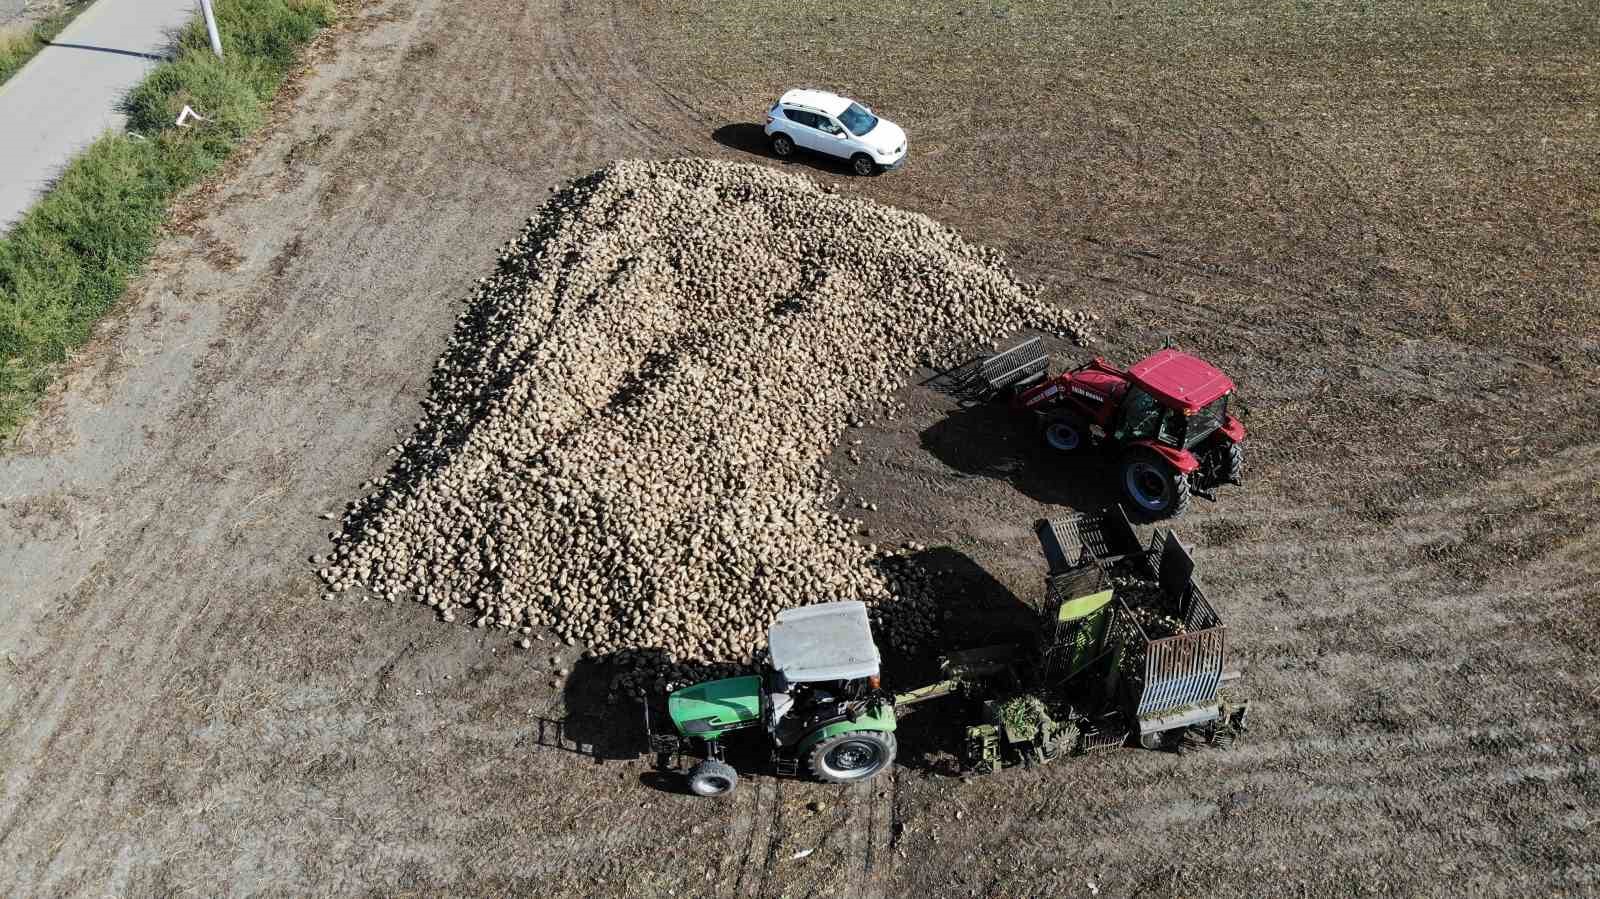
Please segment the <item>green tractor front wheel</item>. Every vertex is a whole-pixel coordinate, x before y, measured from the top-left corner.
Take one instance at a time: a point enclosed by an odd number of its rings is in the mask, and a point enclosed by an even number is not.
[[[688,786],[691,792],[703,797],[719,797],[731,793],[737,785],[738,777],[736,770],[730,764],[714,759],[707,759],[695,765],[688,774]]]
[[[809,769],[816,778],[827,783],[844,784],[870,779],[891,766],[895,757],[897,746],[893,733],[879,730],[860,730],[841,733],[822,740],[811,749],[808,756]]]

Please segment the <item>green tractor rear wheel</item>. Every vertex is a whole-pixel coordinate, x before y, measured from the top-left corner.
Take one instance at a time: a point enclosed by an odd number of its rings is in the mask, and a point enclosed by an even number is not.
[[[819,780],[830,783],[848,783],[870,779],[889,767],[893,762],[897,747],[894,735],[890,732],[873,730],[861,730],[842,733],[823,740],[810,750],[808,761],[811,772]]]
[[[738,777],[736,770],[729,764],[713,759],[707,759],[695,765],[688,774],[688,788],[698,796],[717,797],[731,793],[737,785]]]

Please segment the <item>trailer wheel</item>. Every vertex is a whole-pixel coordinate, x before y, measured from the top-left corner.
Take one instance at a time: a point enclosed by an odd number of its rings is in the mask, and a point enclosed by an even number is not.
[[[1124,492],[1139,512],[1151,518],[1178,517],[1186,512],[1191,500],[1190,485],[1187,475],[1178,471],[1155,453],[1143,448],[1136,448],[1125,456],[1122,465],[1122,479]]]
[[[713,759],[706,759],[695,765],[688,774],[688,788],[697,795],[707,797],[719,797],[731,793],[737,785],[738,779],[736,770],[729,764]]]
[[[1088,431],[1081,419],[1069,413],[1055,413],[1044,417],[1042,424],[1042,434],[1045,444],[1057,452],[1066,453],[1076,452],[1086,444],[1088,437]]]
[[[808,759],[810,770],[819,780],[830,783],[847,783],[869,779],[891,766],[898,746],[892,733],[872,730],[846,732],[821,741],[809,752]]]

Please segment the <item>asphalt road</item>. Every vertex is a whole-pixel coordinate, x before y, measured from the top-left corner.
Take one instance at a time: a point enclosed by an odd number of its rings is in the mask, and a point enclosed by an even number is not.
[[[122,98],[166,52],[172,41],[171,34],[197,12],[194,0],[100,0],[84,12],[22,70],[0,87],[0,228],[9,227],[31,205],[71,158],[108,129],[124,127],[126,117],[117,109]]]

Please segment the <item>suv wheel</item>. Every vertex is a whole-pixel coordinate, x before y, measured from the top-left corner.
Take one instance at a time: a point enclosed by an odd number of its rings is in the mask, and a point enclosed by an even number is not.
[[[780,132],[771,137],[771,148],[774,154],[780,158],[787,158],[793,155],[795,148],[793,141],[789,136]]]
[[[870,156],[863,154],[857,154],[851,158],[852,167],[855,173],[861,176],[869,176],[877,173],[877,166]]]

